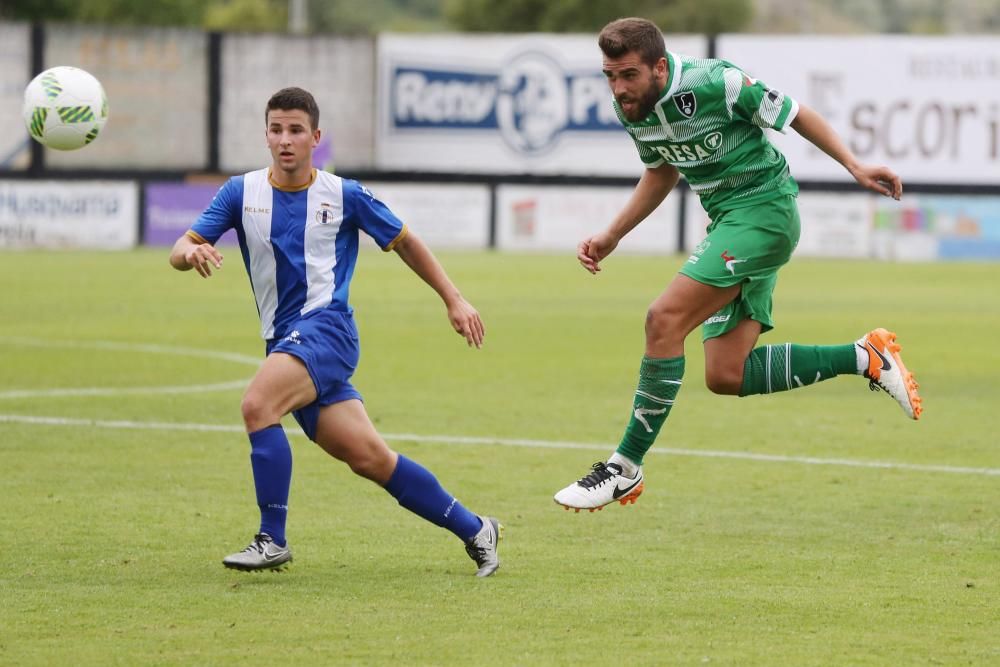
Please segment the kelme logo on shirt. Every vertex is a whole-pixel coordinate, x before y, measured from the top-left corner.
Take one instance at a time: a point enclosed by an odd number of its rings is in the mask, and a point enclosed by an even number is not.
[[[696,97],[693,91],[685,91],[674,95],[673,100],[678,111],[687,118],[691,118],[695,114],[697,107],[697,102]]]

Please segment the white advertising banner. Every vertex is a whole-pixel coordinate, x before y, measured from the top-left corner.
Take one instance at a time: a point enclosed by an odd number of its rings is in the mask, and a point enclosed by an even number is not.
[[[137,244],[138,188],[134,182],[88,181],[0,181],[0,248],[84,248],[104,250],[124,250],[133,248]]]
[[[861,161],[887,164],[897,171],[904,181],[928,183],[1000,184],[1000,37],[830,36],[760,36],[722,35],[717,40],[717,57],[729,60],[758,79],[816,110],[827,119]],[[791,130],[787,136],[772,132],[774,142],[786,154],[794,175],[800,179],[847,181],[852,179],[842,167]]]
[[[869,195],[863,192],[853,193],[835,193],[801,192],[797,200],[801,223],[800,241],[795,251],[796,256],[839,258],[869,258],[872,253],[872,223],[877,195]],[[705,236],[709,220],[696,194],[688,191],[686,195],[685,236],[685,251],[690,252]]]
[[[220,114],[220,163],[224,171],[241,172],[259,168],[271,162],[265,141],[265,109],[268,99],[280,89],[291,86],[305,88],[316,98],[320,113],[321,141],[314,155],[314,164],[323,169],[370,168],[373,163],[374,56],[372,38],[322,37],[297,37],[258,34],[250,35],[226,34],[222,40],[222,96]]]
[[[376,165],[380,169],[488,173],[514,173],[637,176],[643,168],[632,141],[622,128],[614,112],[611,94],[601,70],[601,54],[594,35],[458,35],[436,36],[385,34],[378,36],[378,116],[375,141]],[[669,49],[694,56],[705,56],[708,43],[703,36],[666,36]]]
[[[0,127],[8,129],[0,134],[0,172],[5,170],[26,169],[30,161],[30,139],[22,118],[23,94],[29,80],[30,50],[29,41],[29,25],[25,23],[0,23]]]
[[[502,250],[527,251],[556,251],[575,255],[577,244],[585,238],[604,229],[625,204],[634,190],[628,187],[501,185],[497,191],[497,247]],[[669,199],[626,236],[615,252],[654,253],[671,253],[676,251],[679,220],[679,210],[675,201]]]
[[[488,185],[452,185],[417,183],[389,183],[373,182],[364,184],[423,240],[433,249],[485,249],[489,246],[490,196]]]

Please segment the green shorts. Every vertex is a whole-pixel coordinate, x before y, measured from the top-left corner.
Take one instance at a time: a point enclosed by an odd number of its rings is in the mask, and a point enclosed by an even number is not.
[[[679,272],[703,284],[721,287],[743,284],[739,296],[705,321],[702,328],[703,340],[720,336],[733,329],[744,319],[752,319],[762,324],[762,333],[772,329],[772,295],[776,282],[777,272],[790,258],[798,242],[800,233],[800,222],[795,196],[786,196],[770,201],[725,212],[708,226],[706,238],[697,247]]]

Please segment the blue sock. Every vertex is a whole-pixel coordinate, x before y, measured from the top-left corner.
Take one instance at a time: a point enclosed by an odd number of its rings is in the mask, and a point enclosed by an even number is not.
[[[445,491],[432,473],[421,465],[399,454],[397,465],[391,477],[384,487],[386,491],[396,498],[400,505],[421,517],[452,532],[466,543],[481,530],[482,522],[478,516],[467,509],[455,498]]]
[[[252,449],[251,460],[257,500],[261,515],[260,532],[269,534],[277,545],[285,546],[286,542],[285,531],[292,466],[292,457],[289,442],[280,424],[276,424],[249,434]]]

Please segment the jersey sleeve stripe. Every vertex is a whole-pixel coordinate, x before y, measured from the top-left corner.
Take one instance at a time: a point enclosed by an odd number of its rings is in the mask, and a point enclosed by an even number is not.
[[[383,249],[384,252],[388,252],[394,249],[399,242],[407,235],[408,231],[408,227],[404,224],[401,230],[397,236]]]
[[[774,128],[782,133],[787,133],[788,128],[797,116],[800,108],[798,103],[793,99],[785,97],[786,104],[782,107],[788,111],[779,116],[775,124]]]
[[[725,99],[726,107],[729,117],[732,118],[733,114],[733,108],[738,99],[743,86],[744,76],[740,70],[729,68],[724,71]]]
[[[209,242],[196,232],[192,230],[188,230],[185,235],[195,242],[199,244],[204,244]]]

